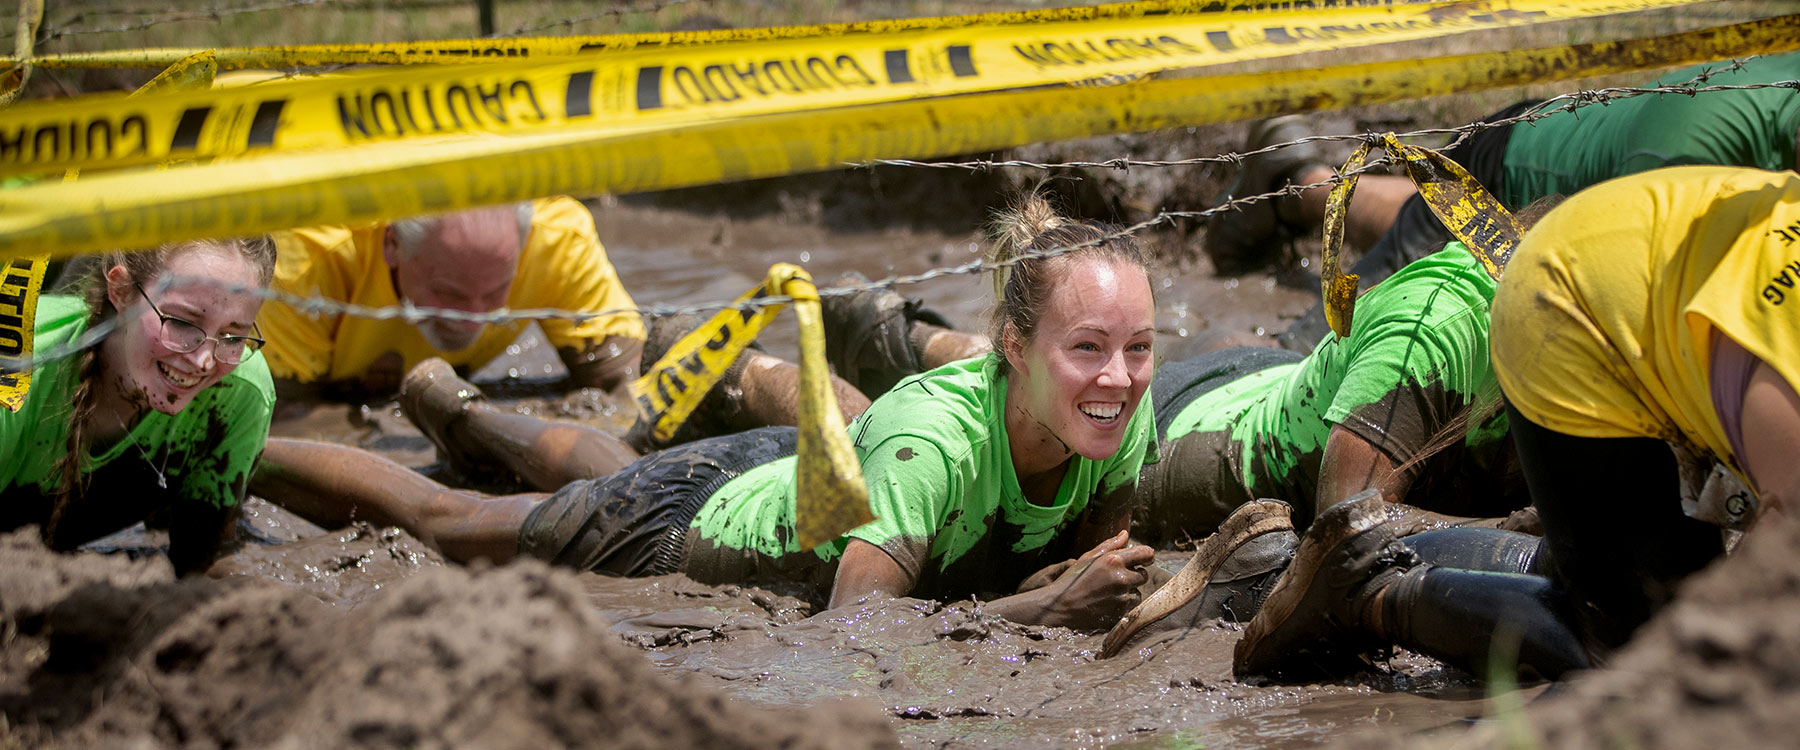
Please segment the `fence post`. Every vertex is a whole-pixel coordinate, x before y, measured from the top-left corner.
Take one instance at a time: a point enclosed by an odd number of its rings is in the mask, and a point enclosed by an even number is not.
[[[495,34],[493,0],[476,0],[478,8],[479,28],[480,35],[484,37],[490,37]]]

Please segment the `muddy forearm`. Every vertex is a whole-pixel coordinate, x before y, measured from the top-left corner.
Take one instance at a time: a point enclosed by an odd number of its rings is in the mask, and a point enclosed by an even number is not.
[[[389,461],[352,447],[271,437],[249,486],[252,493],[327,528],[337,528],[356,518],[380,525],[406,525],[394,510],[408,491],[430,492],[430,481]]]

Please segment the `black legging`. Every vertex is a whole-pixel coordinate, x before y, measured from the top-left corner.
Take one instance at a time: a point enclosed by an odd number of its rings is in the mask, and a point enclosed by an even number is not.
[[[1493,643],[1516,638],[1518,661],[1551,678],[1588,665],[1619,646],[1671,598],[1679,581],[1724,553],[1720,530],[1681,513],[1678,469],[1673,453],[1664,442],[1647,438],[1579,439],[1532,424],[1508,403],[1509,426],[1545,535],[1539,564],[1548,577],[1425,565],[1408,572],[1384,600],[1382,625],[1389,640],[1472,672],[1485,673]]]

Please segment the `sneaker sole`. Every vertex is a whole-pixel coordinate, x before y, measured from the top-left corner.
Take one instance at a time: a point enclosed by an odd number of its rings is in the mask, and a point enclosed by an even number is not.
[[[1179,573],[1126,614],[1108,633],[1102,641],[1101,658],[1115,656],[1138,633],[1184,607],[1203,592],[1213,576],[1233,551],[1252,539],[1269,533],[1293,530],[1291,507],[1284,503],[1258,500],[1244,505],[1232,513],[1215,533],[1206,539]]]
[[[1292,563],[1263,604],[1262,608],[1246,627],[1244,635],[1234,648],[1234,671],[1241,677],[1278,671],[1279,665],[1254,663],[1252,658],[1256,645],[1279,634],[1283,627],[1293,622],[1293,615],[1307,595],[1316,576],[1323,566],[1324,558],[1349,539],[1379,526],[1388,520],[1387,504],[1376,490],[1369,490],[1328,510],[1319,517],[1304,536]]]

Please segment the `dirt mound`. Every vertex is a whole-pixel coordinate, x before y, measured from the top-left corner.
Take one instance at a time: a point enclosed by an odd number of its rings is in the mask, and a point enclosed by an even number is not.
[[[165,561],[55,555],[40,547],[32,530],[0,538],[0,701],[15,744],[70,747],[557,747],[891,747],[894,737],[876,711],[860,707],[809,712],[807,718],[734,704],[712,687],[660,676],[591,613],[571,575],[533,562],[480,571],[451,568],[426,569],[348,611],[291,588],[252,581],[174,580]]]
[[[1606,669],[1575,679],[1522,711],[1493,713],[1473,730],[1419,739],[1417,747],[1448,747],[1661,748],[1790,746],[1800,734],[1800,522],[1789,521],[1751,534],[1733,555],[1686,582],[1678,600],[1639,632]],[[1393,741],[1362,737],[1357,747],[1392,747]]]

